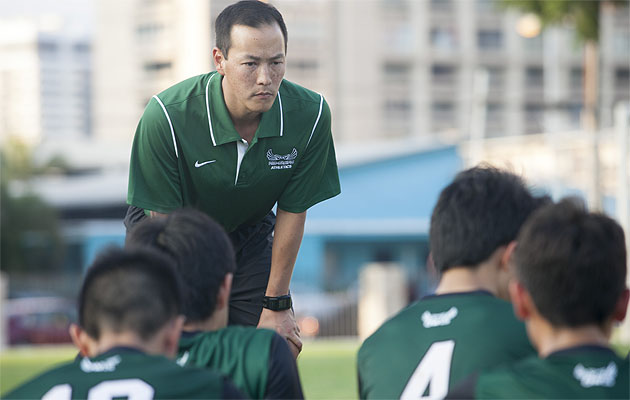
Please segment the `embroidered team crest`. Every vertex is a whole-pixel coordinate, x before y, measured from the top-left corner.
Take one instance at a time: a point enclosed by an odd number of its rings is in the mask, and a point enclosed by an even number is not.
[[[267,150],[266,156],[269,162],[270,169],[291,169],[298,155],[297,149],[293,148],[291,153],[283,155],[279,154],[274,154],[271,148]]]

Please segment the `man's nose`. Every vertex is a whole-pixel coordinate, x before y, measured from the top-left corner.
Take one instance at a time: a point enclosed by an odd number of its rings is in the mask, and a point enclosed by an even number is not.
[[[266,86],[271,84],[271,72],[269,66],[265,64],[261,64],[258,70],[257,81],[258,85],[264,85]]]

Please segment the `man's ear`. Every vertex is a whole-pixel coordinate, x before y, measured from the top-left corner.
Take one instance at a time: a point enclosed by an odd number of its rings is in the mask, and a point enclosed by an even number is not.
[[[228,306],[231,289],[232,285],[233,275],[232,273],[227,273],[224,278],[219,288],[217,295],[216,307],[215,310],[220,310]]]
[[[531,297],[525,288],[521,284],[517,279],[513,279],[509,285],[509,291],[512,304],[515,315],[521,320],[525,320],[529,319],[534,311],[533,307],[534,307]]]
[[[225,75],[224,64],[224,62],[226,59],[219,48],[215,47],[214,47],[212,51],[212,57],[216,69],[221,75]]]
[[[630,297],[630,290],[627,288],[625,288],[617,302],[613,316],[613,320],[620,322],[624,320],[626,315],[627,310]]]
[[[510,264],[512,259],[513,259],[513,255],[517,245],[517,241],[511,241],[507,246],[500,259],[500,268],[503,270],[508,270]]]
[[[72,323],[69,328],[69,332],[72,340],[74,344],[77,348],[82,356],[89,357],[90,339],[86,332],[78,325],[74,323]]]
[[[166,355],[171,358],[175,357],[177,353],[180,338],[185,319],[184,315],[178,315],[174,320],[165,327],[166,331],[164,335],[164,350]]]

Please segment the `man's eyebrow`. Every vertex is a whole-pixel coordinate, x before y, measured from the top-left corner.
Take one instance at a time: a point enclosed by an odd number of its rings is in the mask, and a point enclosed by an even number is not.
[[[250,59],[256,61],[261,61],[263,58],[251,55],[245,55],[245,57],[243,58]],[[283,58],[285,57],[284,53],[279,53],[274,56],[273,56],[268,59],[274,60],[278,59]]]

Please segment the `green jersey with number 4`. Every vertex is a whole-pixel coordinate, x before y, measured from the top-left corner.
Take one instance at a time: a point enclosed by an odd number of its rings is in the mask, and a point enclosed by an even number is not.
[[[162,356],[149,355],[130,348],[116,348],[93,358],[81,358],[46,372],[9,393],[4,394],[1,398],[12,399],[110,399],[117,398],[140,399],[198,399],[223,398],[225,382],[223,377],[208,370],[180,367],[174,362]]]
[[[556,352],[543,359],[533,357],[520,361],[512,366],[501,368],[483,373],[478,377],[474,393],[475,398],[526,398],[533,399],[537,398],[594,399],[630,399],[629,387],[630,365],[628,359],[622,359],[611,350],[607,348],[596,346],[582,346]]]
[[[524,324],[516,319],[509,303],[499,299],[484,291],[428,296],[407,308],[382,325],[375,333],[365,340],[358,353],[359,392],[360,398],[443,398],[450,388],[471,373],[484,368],[524,358],[535,353],[527,338]]]

